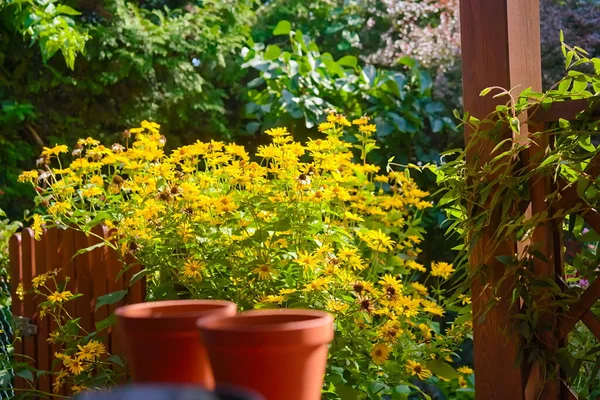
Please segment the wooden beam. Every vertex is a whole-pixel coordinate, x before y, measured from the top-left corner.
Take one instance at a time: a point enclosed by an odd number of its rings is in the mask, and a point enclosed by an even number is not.
[[[490,96],[479,97],[480,90],[492,86],[500,86],[508,89],[518,86],[522,89],[529,87],[537,91],[541,91],[541,70],[539,12],[539,0],[460,0],[464,109],[477,118],[485,118],[497,105],[506,102],[505,98],[494,99]],[[477,378],[475,383],[477,400],[524,399],[524,385],[527,367],[515,364],[520,343],[517,333],[509,333],[514,325],[512,317],[517,310],[510,303],[511,289],[515,278],[506,280],[500,291],[501,300],[486,316],[484,322],[474,324],[474,355]],[[506,238],[505,242],[495,250],[488,267],[489,273],[485,280],[475,281],[473,285],[473,312],[476,317],[484,310],[492,294],[490,290],[504,274],[505,267],[494,259],[498,255],[513,255],[517,250],[514,238]],[[494,231],[493,225],[488,232],[484,232],[483,239],[478,242],[470,260],[471,266],[478,266],[490,252],[489,241]],[[467,154],[467,161],[473,165],[480,165],[488,160],[493,143],[487,146],[472,147]],[[466,130],[464,139],[469,142],[473,132]],[[508,130],[505,137],[510,137]]]
[[[567,100],[565,101],[552,103],[548,109],[546,109],[541,106],[538,107],[531,113],[530,118],[537,123],[557,122],[559,119],[574,120],[579,113],[588,109],[589,103],[587,99],[579,99],[577,100]]]

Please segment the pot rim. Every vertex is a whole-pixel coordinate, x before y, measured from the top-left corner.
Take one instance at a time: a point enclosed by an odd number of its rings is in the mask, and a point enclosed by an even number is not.
[[[257,333],[262,332],[301,331],[323,327],[329,325],[333,326],[333,317],[328,313],[320,310],[298,309],[272,309],[268,310],[253,310],[247,311],[231,316],[221,316],[217,315],[211,316],[197,320],[196,325],[201,331],[220,332],[253,332]],[[295,321],[276,322],[278,321],[251,324],[239,323],[246,319],[260,316],[265,317],[287,316],[310,317],[312,318]]]
[[[225,300],[202,299],[198,300],[177,300],[155,301],[132,304],[120,307],[115,310],[115,314],[118,318],[132,320],[164,320],[175,319],[179,320],[184,319],[197,319],[215,312],[215,310],[225,310],[231,308],[236,309],[237,307],[235,303]],[[216,306],[213,308],[202,309],[185,312],[168,312],[160,313],[160,309],[178,306],[194,306],[196,305]]]

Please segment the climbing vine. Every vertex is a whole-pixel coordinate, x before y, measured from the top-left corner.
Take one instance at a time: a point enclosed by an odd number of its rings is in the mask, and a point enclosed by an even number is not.
[[[462,284],[470,286],[475,280],[488,281],[494,265],[501,265],[502,275],[489,290],[489,300],[483,311],[473,317],[474,322],[481,322],[489,310],[502,301],[508,301],[517,309],[514,326],[520,336],[522,345],[517,362],[524,361],[541,366],[543,379],[555,379],[557,370],[549,367],[557,362],[565,373],[569,384],[577,382],[578,391],[589,395],[598,382],[598,344],[577,353],[568,348],[554,349],[548,342],[548,333],[558,330],[558,322],[598,273],[599,254],[596,250],[600,235],[585,222],[584,215],[594,212],[600,198],[600,180],[593,173],[600,165],[598,140],[594,137],[599,133],[600,119],[594,116],[600,97],[600,58],[591,58],[585,50],[565,44],[561,34],[561,46],[565,61],[566,76],[547,91],[541,94],[528,88],[517,94],[518,88],[507,89],[492,87],[482,91],[480,96],[492,96],[508,100],[482,120],[468,114],[457,115],[471,134],[465,150],[448,151],[444,155],[445,163],[438,167],[428,166],[436,175],[443,194],[440,201],[447,214],[447,234],[459,234],[464,240],[456,264],[462,266]],[[539,266],[555,262],[540,246],[556,232],[574,251],[558,252],[565,260],[566,280],[538,273]],[[554,103],[586,99],[587,109],[571,121],[563,119],[541,128],[540,115]],[[540,185],[545,185],[541,199],[538,190]]]

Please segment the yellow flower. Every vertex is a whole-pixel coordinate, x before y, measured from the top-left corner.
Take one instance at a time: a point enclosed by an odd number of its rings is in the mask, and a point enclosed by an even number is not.
[[[33,218],[33,222],[31,228],[34,233],[34,239],[36,240],[40,240],[43,233],[43,228],[45,225],[45,221],[44,221],[42,216],[34,213]]]
[[[289,133],[285,127],[279,127],[277,128],[273,128],[265,131],[266,134],[271,136],[274,137],[278,137],[285,136],[289,135]]]
[[[370,354],[375,364],[382,364],[386,361],[388,360],[390,349],[389,345],[384,343],[375,344]]]
[[[431,371],[422,366],[421,364],[412,360],[408,360],[407,363],[406,368],[407,372],[411,374],[412,376],[416,376],[420,379],[423,380],[428,378],[432,376],[432,375]]]
[[[37,289],[38,288],[45,285],[47,279],[47,275],[46,274],[42,274],[37,276],[32,279],[32,286]]]
[[[78,394],[84,391],[88,390],[88,388],[86,386],[82,385],[73,385],[72,387],[71,385],[71,390],[73,393],[74,394]]]
[[[321,289],[327,287],[330,283],[332,278],[328,277],[320,277],[316,279],[315,279],[309,283],[305,284],[305,289],[302,289],[306,292],[309,292]]]
[[[85,369],[85,365],[83,364],[81,360],[67,356],[63,356],[62,361],[63,359],[63,365],[69,369],[72,374],[77,375],[81,374]]]
[[[48,300],[52,303],[57,304],[61,304],[62,302],[70,300],[73,296],[73,294],[69,291],[65,291],[61,292],[55,291],[55,292],[51,294],[48,296]]]
[[[57,145],[53,148],[43,147],[43,150],[41,154],[44,157],[50,157],[54,155],[58,156],[60,153],[64,153],[68,152],[68,147],[65,145]]]
[[[416,270],[422,272],[426,272],[426,268],[421,264],[420,264],[413,260],[407,260],[405,264],[406,267],[410,269]]]
[[[56,202],[51,206],[47,210],[49,214],[54,215],[60,214],[71,209],[72,207],[71,203],[65,202]]]
[[[262,265],[252,270],[252,272],[258,274],[259,281],[260,280],[268,280],[272,277],[270,276],[275,273],[275,270],[268,265],[266,264],[262,264]]]
[[[352,221],[361,222],[365,221],[364,220],[360,215],[354,214],[348,211],[347,210],[344,214],[345,219]]]
[[[423,306],[424,311],[440,317],[444,315],[445,312],[443,308],[434,302],[432,301],[426,300],[422,300],[421,302]]]
[[[399,279],[388,274],[386,274],[380,279],[379,284],[385,287],[383,288],[389,292],[387,293],[391,292],[390,289],[394,289],[392,294],[399,293],[402,289],[403,285],[401,283]]]
[[[315,256],[310,254],[306,251],[298,251],[297,256],[295,260],[297,263],[304,267],[305,270],[311,270],[315,269],[318,265],[319,262]]]
[[[331,122],[327,121],[320,124],[319,124],[318,129],[321,133],[322,132],[335,128],[335,124]]]
[[[359,131],[368,135],[369,136],[374,133],[376,132],[376,125],[372,124],[367,124],[359,126]]]
[[[67,370],[62,369],[61,370],[55,378],[54,382],[53,383],[53,393],[58,393],[62,387],[63,383],[63,380],[68,374]]]
[[[338,313],[343,313],[348,310],[349,306],[348,304],[340,300],[339,300],[332,298],[327,301],[327,302],[326,306],[328,310],[328,311]]]
[[[428,291],[427,287],[422,284],[418,282],[412,282],[411,285],[412,288],[415,289],[416,292],[421,295],[426,296],[428,295]]]
[[[370,119],[368,116],[363,116],[357,119],[354,119],[352,122],[352,124],[357,125],[364,125],[368,123]]]
[[[77,359],[82,360],[90,361],[94,361],[98,357],[106,352],[106,348],[102,343],[92,340],[83,346],[77,345],[79,351],[75,354]]]
[[[370,230],[363,234],[359,232],[359,236],[367,243],[367,246],[376,251],[382,252],[386,252],[392,249],[395,243],[390,237],[380,230]]]
[[[37,170],[33,170],[29,171],[24,171],[20,174],[18,178],[18,182],[32,182],[36,179],[37,179],[39,175]]]
[[[203,276],[202,275],[202,271],[206,268],[203,264],[198,261],[194,259],[189,259],[184,263],[183,270],[183,275],[188,278],[202,280]]]
[[[461,294],[457,297],[461,300],[461,304],[464,305],[472,304],[471,303],[471,297],[468,296],[463,294]]]
[[[104,185],[104,181],[101,175],[95,175],[90,179],[90,183],[91,183],[98,186],[102,186]]]
[[[462,366],[458,368],[457,367],[457,371],[462,374],[469,375],[474,373],[474,370],[471,368],[467,366]]]
[[[49,337],[46,340],[47,342],[51,344],[56,342],[57,338],[60,336],[60,332],[58,331],[53,331],[49,333]]]
[[[285,299],[285,297],[281,295],[269,295],[264,298],[263,302],[271,303],[282,304]]]
[[[431,268],[431,275],[434,276],[438,276],[443,278],[444,279],[448,279],[454,271],[453,265],[445,262],[433,262]]]

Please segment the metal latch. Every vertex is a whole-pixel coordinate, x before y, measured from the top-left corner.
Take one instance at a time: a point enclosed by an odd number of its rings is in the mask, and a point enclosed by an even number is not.
[[[24,317],[18,316],[13,316],[12,319],[15,332],[18,336],[32,336],[37,335],[38,331],[38,327],[32,321],[32,319]]]

